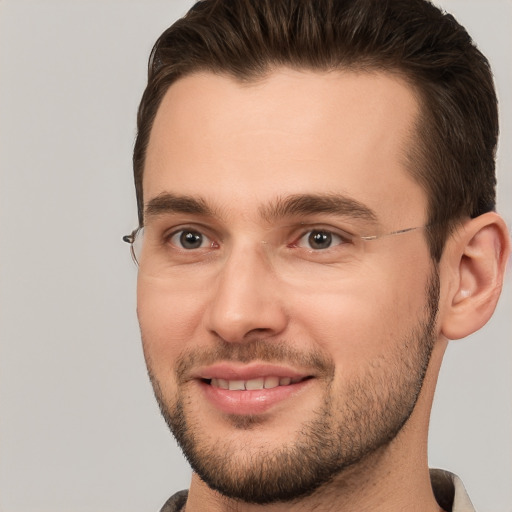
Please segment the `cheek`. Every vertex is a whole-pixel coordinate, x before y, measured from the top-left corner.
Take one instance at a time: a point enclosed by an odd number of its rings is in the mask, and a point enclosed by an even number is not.
[[[292,316],[298,319],[299,330],[305,332],[334,357],[338,365],[358,366],[364,362],[396,349],[424,317],[426,308],[426,290],[428,273],[422,273],[417,267],[413,270],[395,268],[393,272],[367,272],[365,278],[341,281],[338,290],[334,289],[329,293],[311,293],[302,297],[291,308],[296,310]]]
[[[196,337],[196,332],[200,327],[203,314],[202,301],[197,293],[175,292],[169,284],[163,285],[157,281],[146,278],[140,276],[137,286],[137,313],[143,341],[146,358],[150,359],[153,366],[160,362],[167,367],[171,365],[186,344]]]

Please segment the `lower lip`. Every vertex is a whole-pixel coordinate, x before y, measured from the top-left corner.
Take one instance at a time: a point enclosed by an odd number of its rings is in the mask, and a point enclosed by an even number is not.
[[[308,379],[303,381],[285,386],[278,386],[274,388],[257,390],[229,390],[215,387],[203,381],[199,381],[202,391],[208,400],[219,410],[224,413],[234,415],[252,415],[267,412],[272,408],[292,398],[310,385],[312,379]]]

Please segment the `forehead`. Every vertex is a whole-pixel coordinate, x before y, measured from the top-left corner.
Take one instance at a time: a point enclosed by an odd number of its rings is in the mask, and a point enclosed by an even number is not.
[[[244,83],[227,76],[204,73],[187,76],[179,80],[169,88],[156,115],[148,147],[143,182],[145,202],[163,193],[199,196],[218,207],[250,210],[273,198],[307,193],[311,194],[340,193],[353,198],[386,215],[417,215],[425,212],[426,198],[407,170],[406,155],[414,135],[414,125],[418,112],[418,105],[413,91],[404,81],[390,74],[348,71],[320,72],[279,69],[259,81]]]

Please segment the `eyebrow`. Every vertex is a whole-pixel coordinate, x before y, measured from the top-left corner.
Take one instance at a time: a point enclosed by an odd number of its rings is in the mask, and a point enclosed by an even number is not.
[[[377,214],[368,206],[350,197],[340,194],[298,194],[285,197],[280,197],[270,203],[259,208],[259,212],[262,218],[268,222],[273,222],[280,218],[318,214],[323,213],[350,217],[373,222],[377,222]],[[165,192],[151,199],[145,206],[144,214],[145,218],[158,216],[164,214],[178,213],[205,216],[219,216],[207,203],[203,198]]]
[[[213,216],[213,212],[204,199],[183,195],[177,195],[170,193],[163,193],[151,199],[145,206],[144,213],[144,218],[158,216],[164,214],[178,213],[209,216]]]
[[[266,206],[260,207],[260,213],[263,218],[270,222],[280,218],[305,215],[312,215],[320,213],[324,213],[355,218],[367,221],[377,222],[377,214],[368,206],[354,199],[344,195],[338,194],[308,194],[304,195],[300,194],[278,199],[274,202]]]

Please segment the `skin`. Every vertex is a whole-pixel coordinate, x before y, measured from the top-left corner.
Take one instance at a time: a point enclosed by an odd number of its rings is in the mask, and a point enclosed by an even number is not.
[[[269,454],[295,439],[328,398],[334,425],[346,424],[351,385],[367,383],[368,407],[376,408],[394,392],[392,382],[407,388],[408,367],[418,365],[406,342],[426,317],[426,291],[434,269],[421,229],[365,243],[363,250],[346,257],[341,246],[318,255],[305,246],[301,222],[336,229],[342,227],[360,235],[382,234],[426,224],[426,194],[407,172],[405,155],[419,107],[413,92],[401,79],[382,73],[335,72],[330,74],[279,69],[257,82],[244,85],[228,77],[203,73],[184,77],[170,87],[158,111],[149,142],[143,182],[145,204],[158,207],[147,209],[145,220],[147,237],[193,225],[208,236],[206,244],[196,252],[176,248],[179,238],[172,238],[172,264],[163,278],[163,265],[152,268],[142,254],[138,285],[138,313],[147,365],[162,406],[170,412],[181,397],[190,427],[205,448],[229,447],[232,463],[240,472],[264,449]],[[432,333],[432,353],[421,391],[406,424],[390,442],[378,447],[311,494],[293,502],[260,506],[230,499],[209,488],[194,472],[186,512],[233,510],[386,510],[439,511],[430,486],[427,462],[428,420],[438,372],[448,337],[460,337],[486,323],[497,299],[509,245],[503,221],[493,213],[476,220],[464,222],[448,243],[439,268],[441,286],[438,315]],[[307,362],[285,356],[284,366],[310,378],[297,390],[265,409],[230,415],[204,394],[204,367],[213,361],[200,359],[224,346],[224,354],[258,354],[248,348],[256,343],[290,347],[294,354],[319,354],[329,362],[329,372],[317,374]],[[310,212],[307,217],[280,213],[275,204],[300,195],[324,196],[337,193],[372,211],[373,217]],[[170,211],[156,200],[168,194],[195,199],[209,209],[201,212]],[[235,364],[237,371],[259,361],[250,360]],[[481,306],[476,319],[474,296]]]

